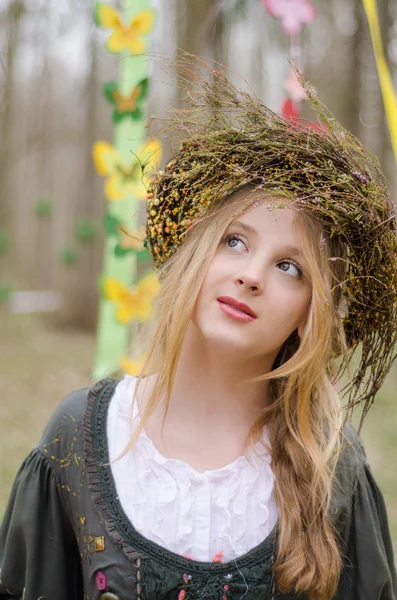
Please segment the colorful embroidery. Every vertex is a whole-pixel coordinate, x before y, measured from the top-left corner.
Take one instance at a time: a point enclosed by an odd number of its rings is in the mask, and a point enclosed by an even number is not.
[[[85,465],[83,457],[77,454],[76,449],[76,444],[78,436],[78,426],[74,417],[70,413],[63,416],[57,436],[53,441],[43,444],[43,451],[52,465],[54,469],[58,474],[62,469],[66,469],[74,465],[80,468],[80,474],[78,486],[76,490],[72,490],[67,484],[62,484],[57,481],[56,485],[76,497],[79,496],[84,483]],[[56,452],[56,447],[60,444],[65,423],[69,420],[73,422],[74,434],[71,439],[69,448],[63,458],[59,458],[55,456]]]
[[[85,524],[86,522],[86,518],[81,516],[76,517],[78,521],[77,528],[77,539],[79,546],[81,550],[80,556],[82,560],[86,560],[90,564],[92,563],[91,558],[92,555],[97,552],[101,552],[105,550],[105,540],[104,536],[93,536],[88,528]]]
[[[212,562],[217,563],[222,563],[223,561],[223,555],[224,555],[222,551],[219,551],[219,552],[215,554],[212,560]]]
[[[205,578],[193,576],[189,574],[183,574],[182,578],[181,587],[176,600],[198,600],[201,598],[224,600],[228,600],[230,587],[230,582],[233,578],[233,573],[228,573],[224,575],[213,576]],[[246,585],[246,592],[251,591]]]
[[[192,580],[192,576],[187,574],[184,574],[182,579],[185,585],[183,589],[181,589],[178,595],[178,600],[185,600],[186,596],[186,588],[191,581]]]

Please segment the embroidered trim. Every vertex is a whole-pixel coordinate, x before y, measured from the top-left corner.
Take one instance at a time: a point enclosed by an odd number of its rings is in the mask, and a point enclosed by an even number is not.
[[[140,568],[141,564],[141,559],[139,558],[134,562],[136,569],[136,573],[137,583],[136,587],[137,595],[137,600],[141,600],[141,596],[142,586],[140,582],[141,582],[141,572]]]
[[[89,389],[87,397],[87,404],[83,422],[84,432],[84,442],[86,469],[89,487],[94,505],[100,517],[101,522],[111,538],[123,551],[128,558],[133,561],[142,555],[131,546],[128,539],[124,534],[125,528],[125,515],[118,511],[109,511],[104,492],[106,485],[112,485],[110,493],[115,504],[116,496],[114,483],[110,484],[106,475],[106,468],[105,464],[108,460],[105,420],[110,399],[118,382],[111,378],[101,380]],[[101,438],[98,434],[98,429],[104,434]]]
[[[215,575],[226,574],[257,565],[269,563],[269,569],[272,564],[271,558],[277,541],[278,523],[264,541],[241,557],[235,560],[224,563],[201,562],[187,559],[164,548],[141,535],[133,526],[128,519],[118,499],[115,484],[109,463],[109,459],[106,430],[107,413],[110,401],[118,381],[111,378],[107,378],[98,382],[88,391],[87,404],[84,421],[85,455],[88,480],[91,496],[102,523],[111,538],[123,551],[130,560],[153,558],[161,565],[173,570],[183,573]]]

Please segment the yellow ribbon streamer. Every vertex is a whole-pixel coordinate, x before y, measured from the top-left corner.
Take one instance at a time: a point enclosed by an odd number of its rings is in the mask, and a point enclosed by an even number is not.
[[[397,161],[397,99],[392,80],[383,49],[381,34],[377,9],[376,0],[363,0],[364,7],[368,20],[375,56],[382,95],[391,138],[392,146]]]

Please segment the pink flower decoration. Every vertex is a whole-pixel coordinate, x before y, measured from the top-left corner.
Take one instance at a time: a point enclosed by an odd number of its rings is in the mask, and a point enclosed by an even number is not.
[[[283,102],[281,114],[286,120],[291,122],[292,125],[299,125],[304,128],[308,130],[313,130],[321,134],[326,134],[328,131],[326,124],[319,124],[304,120],[301,120],[299,106],[293,102],[294,101],[289,98]]]
[[[284,83],[284,87],[288,92],[291,99],[295,102],[299,102],[306,98],[306,94],[300,83],[294,70],[292,68],[288,77]]]
[[[312,23],[316,16],[316,7],[308,0],[262,0],[266,9],[271,16],[281,19],[281,25],[283,30],[286,34],[291,36],[299,33],[304,23]]]
[[[282,116],[292,121],[299,122],[300,117],[300,113],[299,108],[291,99],[286,99],[283,103],[281,112]]]

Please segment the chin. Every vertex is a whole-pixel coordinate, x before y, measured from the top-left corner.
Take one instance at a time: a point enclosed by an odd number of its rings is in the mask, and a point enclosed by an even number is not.
[[[220,351],[228,351],[232,356],[235,352],[239,352],[241,358],[241,353],[243,350],[245,359],[252,349],[252,337],[247,331],[240,331],[224,324],[216,324],[212,322],[212,325],[197,328],[201,337],[206,345]]]

